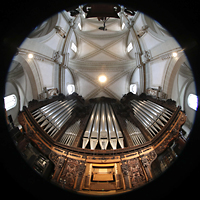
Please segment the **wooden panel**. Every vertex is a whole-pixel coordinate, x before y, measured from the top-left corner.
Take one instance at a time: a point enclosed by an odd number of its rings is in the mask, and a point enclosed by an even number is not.
[[[112,173],[110,174],[94,174],[93,176],[93,180],[91,181],[113,181],[113,174]]]

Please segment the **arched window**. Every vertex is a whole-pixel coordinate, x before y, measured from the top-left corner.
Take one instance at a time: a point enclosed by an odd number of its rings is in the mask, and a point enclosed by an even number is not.
[[[68,84],[67,87],[67,91],[69,95],[73,93],[74,91],[75,93],[75,86],[72,84]]]
[[[198,104],[198,99],[197,95],[191,94],[188,96],[187,102],[188,100],[188,106],[194,110],[197,110]]]
[[[131,84],[130,87],[130,93],[131,91],[134,95],[135,94],[137,93],[137,84],[135,83],[133,84]]]
[[[17,105],[17,99],[16,95],[12,94],[13,95],[9,95],[5,97],[4,98],[4,103],[6,111],[7,111],[13,108]]]

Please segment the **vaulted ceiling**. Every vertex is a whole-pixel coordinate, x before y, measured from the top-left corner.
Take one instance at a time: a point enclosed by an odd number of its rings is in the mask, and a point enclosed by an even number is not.
[[[127,48],[127,41],[129,30],[125,28],[122,31],[121,21],[118,19],[110,18],[106,23],[107,32],[99,29],[103,25],[103,21],[98,21],[97,18],[88,19],[82,18],[81,24],[82,26],[81,30],[76,28],[75,32],[77,40],[78,50],[77,54],[70,61],[69,65],[72,72],[75,78],[78,91],[76,91],[86,99],[103,96],[108,97],[120,99],[123,95],[129,91],[129,83],[130,77],[134,69],[135,64],[135,60],[128,56],[126,48]],[[107,81],[105,83],[101,83],[97,80],[100,75],[104,75],[107,77]]]

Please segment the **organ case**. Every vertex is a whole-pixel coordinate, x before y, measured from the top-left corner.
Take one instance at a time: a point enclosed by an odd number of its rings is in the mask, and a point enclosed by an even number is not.
[[[64,188],[82,192],[91,191],[112,191],[116,190],[125,191],[136,188],[154,179],[154,174],[151,167],[152,163],[169,147],[171,143],[178,141],[181,137],[179,130],[186,120],[185,114],[175,104],[172,100],[160,101],[143,94],[139,96],[129,93],[119,100],[102,97],[85,101],[82,97],[75,93],[71,95],[65,96],[61,94],[50,99],[42,101],[33,100],[19,115],[19,122],[23,126],[26,135],[35,146],[47,157],[54,163],[54,169],[52,181]],[[112,170],[107,166],[113,166]]]

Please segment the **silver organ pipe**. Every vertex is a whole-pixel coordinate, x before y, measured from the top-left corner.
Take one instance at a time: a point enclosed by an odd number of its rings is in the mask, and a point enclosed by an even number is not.
[[[168,121],[170,118],[172,114],[172,112],[167,109],[148,100],[146,101],[140,101],[132,100],[131,102],[132,108],[135,114],[135,117],[143,124],[145,128],[150,134],[153,138],[161,129],[161,127],[165,126],[165,125]]]
[[[71,114],[73,110],[74,105],[73,107],[72,105],[72,107],[70,107],[65,115],[53,125],[56,127],[54,129],[50,135],[50,136],[54,137],[54,136],[61,128],[64,124],[65,123],[68,121],[71,116]]]
[[[101,116],[100,127],[99,142],[102,150],[103,148],[103,150],[107,149],[108,141],[108,137],[107,122],[105,107],[105,104],[103,103],[101,107]]]
[[[124,139],[121,131],[119,127],[118,123],[116,119],[113,111],[111,106],[109,105],[110,110],[112,118],[116,133],[118,141],[122,149],[123,147],[124,149]]]
[[[106,150],[108,146],[109,142],[112,149],[117,149],[117,141],[122,149],[123,147],[124,149],[124,140],[123,135],[120,129],[111,106],[106,103],[97,103],[94,107],[85,131],[83,136],[82,147],[82,148],[86,148],[87,144],[90,143],[90,149],[94,150],[99,142],[100,147],[102,150]]]
[[[94,122],[92,129],[90,140],[90,147],[93,151],[96,147],[98,142],[99,131],[100,119],[100,106],[101,106],[99,103],[98,105],[95,117]]]
[[[32,112],[32,114],[35,118],[38,123],[42,123],[39,125],[52,137],[59,131],[62,126],[70,117],[73,109],[76,103],[76,99],[75,101],[71,100],[66,100],[64,101],[56,101],[49,104],[43,107],[36,110],[37,111]]]
[[[87,145],[89,141],[90,136],[93,124],[96,111],[97,105],[97,103],[94,107],[88,123],[86,129],[84,133],[83,138],[82,148],[85,148]]]
[[[136,145],[140,145],[146,142],[146,140],[139,129],[140,128],[138,128],[133,124],[127,120],[126,119],[127,129],[127,130],[135,146]]]
[[[46,113],[44,114],[46,119],[48,119],[49,121],[57,116],[58,113],[59,115],[60,110],[62,110],[67,103],[68,105],[68,102],[64,102],[60,103],[55,107],[52,109],[51,108],[48,112],[44,112]],[[41,124],[41,126],[42,128],[45,124],[46,126],[46,120]]]
[[[58,102],[59,101],[55,101],[45,106],[43,106],[43,107],[36,110],[32,112],[32,114],[34,117],[39,114],[40,114],[41,111],[44,111],[49,108],[57,104]]]
[[[49,122],[52,122],[50,123],[46,126],[44,130],[46,131],[49,127],[50,128],[47,133],[49,133],[57,123],[57,122],[59,119],[63,119],[65,117],[70,113],[68,113],[70,110],[72,105],[73,107],[75,104],[75,102],[70,102],[70,103],[63,107],[63,109],[59,111],[58,115],[57,113],[55,117],[48,118]]]
[[[80,129],[80,120],[78,120],[78,121],[67,129],[63,135],[59,142],[66,145],[71,146],[72,146],[78,133]]]
[[[111,145],[113,149],[117,149],[117,139],[114,126],[111,115],[109,109],[108,104],[106,104],[106,106],[107,120],[108,126],[109,140]]]

